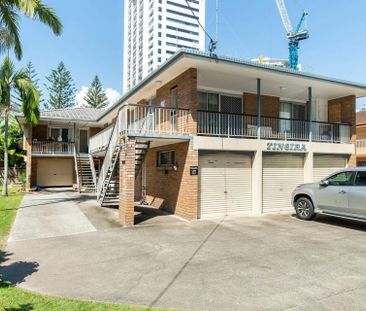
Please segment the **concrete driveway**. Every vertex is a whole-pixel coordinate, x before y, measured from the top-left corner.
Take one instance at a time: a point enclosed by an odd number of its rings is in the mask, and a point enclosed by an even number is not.
[[[2,273],[19,286],[30,290],[54,295],[119,303],[199,310],[327,310],[364,309],[366,302],[366,225],[322,217],[312,222],[303,222],[290,215],[269,216],[258,218],[240,218],[217,221],[199,221],[190,223],[167,217],[161,221],[143,223],[133,228],[122,228],[113,219],[111,214],[95,207],[91,200],[82,200],[76,194],[66,194],[69,204],[80,210],[84,217],[83,232],[70,234],[41,237],[32,236],[28,239],[15,240],[14,235],[7,248],[7,261],[3,264]],[[19,232],[22,213],[19,212],[14,232]],[[26,196],[24,203],[31,210],[32,196]],[[49,208],[55,208],[58,202],[48,204]],[[86,226],[84,221],[89,221],[90,225]]]

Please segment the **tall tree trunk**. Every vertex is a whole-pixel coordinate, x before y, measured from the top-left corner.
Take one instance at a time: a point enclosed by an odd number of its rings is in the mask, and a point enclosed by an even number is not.
[[[5,109],[4,124],[4,179],[2,193],[3,196],[8,196],[8,135],[9,117],[9,113],[8,109]]]

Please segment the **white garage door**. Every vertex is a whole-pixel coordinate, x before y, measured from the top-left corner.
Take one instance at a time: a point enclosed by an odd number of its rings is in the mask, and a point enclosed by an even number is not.
[[[346,157],[337,155],[314,155],[313,181],[316,182],[320,181],[324,178],[337,171],[338,170],[345,168],[347,163]]]
[[[223,217],[229,215],[252,213],[252,170],[251,157],[243,154],[227,153],[214,153],[200,156],[199,160],[200,174],[200,204],[201,218]]]
[[[37,159],[37,185],[44,187],[67,186],[73,186],[73,158],[43,158],[41,159]]]
[[[284,211],[289,211],[293,209],[291,205],[291,194],[297,185],[304,183],[304,159],[303,155],[291,154],[268,154],[263,156],[263,213],[279,212]]]

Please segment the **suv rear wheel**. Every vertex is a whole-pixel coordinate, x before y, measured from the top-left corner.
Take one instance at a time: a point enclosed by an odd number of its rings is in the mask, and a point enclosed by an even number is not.
[[[296,201],[295,208],[297,215],[300,219],[305,220],[311,220],[315,217],[314,208],[312,203],[309,199],[305,197],[301,197]]]

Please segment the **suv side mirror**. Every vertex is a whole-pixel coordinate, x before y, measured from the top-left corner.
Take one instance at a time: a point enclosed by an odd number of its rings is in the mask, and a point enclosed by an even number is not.
[[[329,181],[327,180],[323,180],[320,182],[320,186],[325,187],[329,186]]]

